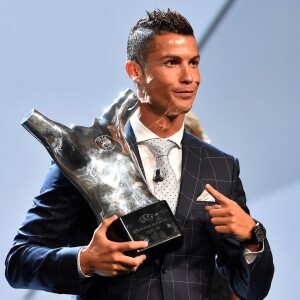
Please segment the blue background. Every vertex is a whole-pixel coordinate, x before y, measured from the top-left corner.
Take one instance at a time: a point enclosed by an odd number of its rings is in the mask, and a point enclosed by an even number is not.
[[[125,89],[133,87],[125,71],[127,35],[131,27],[148,9],[172,7],[188,18],[194,27],[196,38],[200,41],[211,23],[226,1],[217,0],[163,1],[149,1],[43,0],[0,0],[0,96],[1,104],[0,119],[1,141],[0,151],[1,167],[1,241],[0,256],[2,264],[0,275],[1,298],[11,300],[28,299],[69,299],[69,297],[40,292],[12,289],[4,278],[4,261],[18,227],[40,188],[50,164],[50,158],[46,150],[19,123],[33,107],[50,118],[66,125],[75,124],[87,126]],[[276,269],[273,284],[267,300],[297,299],[299,282],[297,272],[299,267],[297,251],[300,246],[298,229],[300,173],[299,112],[300,23],[299,18],[300,2],[296,0],[241,0],[235,2],[202,50],[200,67],[202,82],[192,111],[198,115],[205,130],[214,145],[238,157],[241,165],[241,175],[248,198],[248,204],[253,216],[265,224],[273,251]]]

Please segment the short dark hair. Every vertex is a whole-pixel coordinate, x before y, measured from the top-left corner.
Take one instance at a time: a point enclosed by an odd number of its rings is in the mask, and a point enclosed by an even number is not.
[[[183,35],[188,36],[194,36],[193,28],[192,27],[187,19],[177,12],[169,9],[164,11],[157,9],[151,12],[146,11],[147,15],[138,21],[135,26],[131,30],[128,38],[127,47],[127,59],[132,61],[136,61],[143,66],[147,56],[148,52],[151,47],[153,39],[155,35],[160,35],[166,33],[171,33]]]

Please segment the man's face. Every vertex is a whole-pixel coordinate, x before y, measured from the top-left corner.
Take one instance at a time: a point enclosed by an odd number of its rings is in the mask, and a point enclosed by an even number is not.
[[[144,98],[154,112],[168,117],[173,118],[190,110],[197,92],[200,82],[200,75],[198,66],[200,59],[196,42],[193,36],[184,36],[176,34],[155,35],[151,50],[148,52],[143,70],[143,74],[140,78],[140,86],[144,94]]]

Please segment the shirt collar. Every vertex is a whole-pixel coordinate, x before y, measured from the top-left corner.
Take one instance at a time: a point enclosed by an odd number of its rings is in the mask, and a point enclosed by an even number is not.
[[[139,109],[137,109],[131,117],[130,120],[131,125],[135,135],[136,141],[138,143],[140,143],[146,140],[152,139],[155,138],[161,138],[158,136],[141,123],[138,117],[138,113]],[[184,129],[184,124],[182,124],[182,126],[178,132],[167,138],[169,140],[173,142],[180,148],[181,148],[181,143],[183,135]]]

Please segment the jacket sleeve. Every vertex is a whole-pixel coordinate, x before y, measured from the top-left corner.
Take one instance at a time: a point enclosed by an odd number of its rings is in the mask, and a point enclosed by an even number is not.
[[[82,202],[82,197],[75,187],[70,183],[55,164],[52,165],[41,190],[40,195],[35,198],[33,206],[28,212],[16,235],[13,246],[9,252],[6,259],[6,277],[10,285],[15,288],[23,288],[43,290],[49,292],[71,294],[80,294],[82,287],[82,281],[79,276],[77,264],[77,257],[81,245],[75,242],[74,235],[78,234],[76,229],[80,221],[78,216],[80,209],[78,203]],[[80,239],[88,244],[88,237]]]
[[[254,300],[260,300],[266,297],[270,288],[274,272],[273,258],[267,238],[264,242],[264,251],[258,255],[253,263],[248,265],[245,260],[243,252],[244,248],[242,243],[234,239],[227,236],[219,239],[217,261],[217,265],[221,273],[228,278],[231,288],[241,299]],[[250,213],[246,203],[246,196],[239,175],[239,164],[237,159],[234,159],[232,171],[232,186],[231,199],[235,200],[249,215]]]

